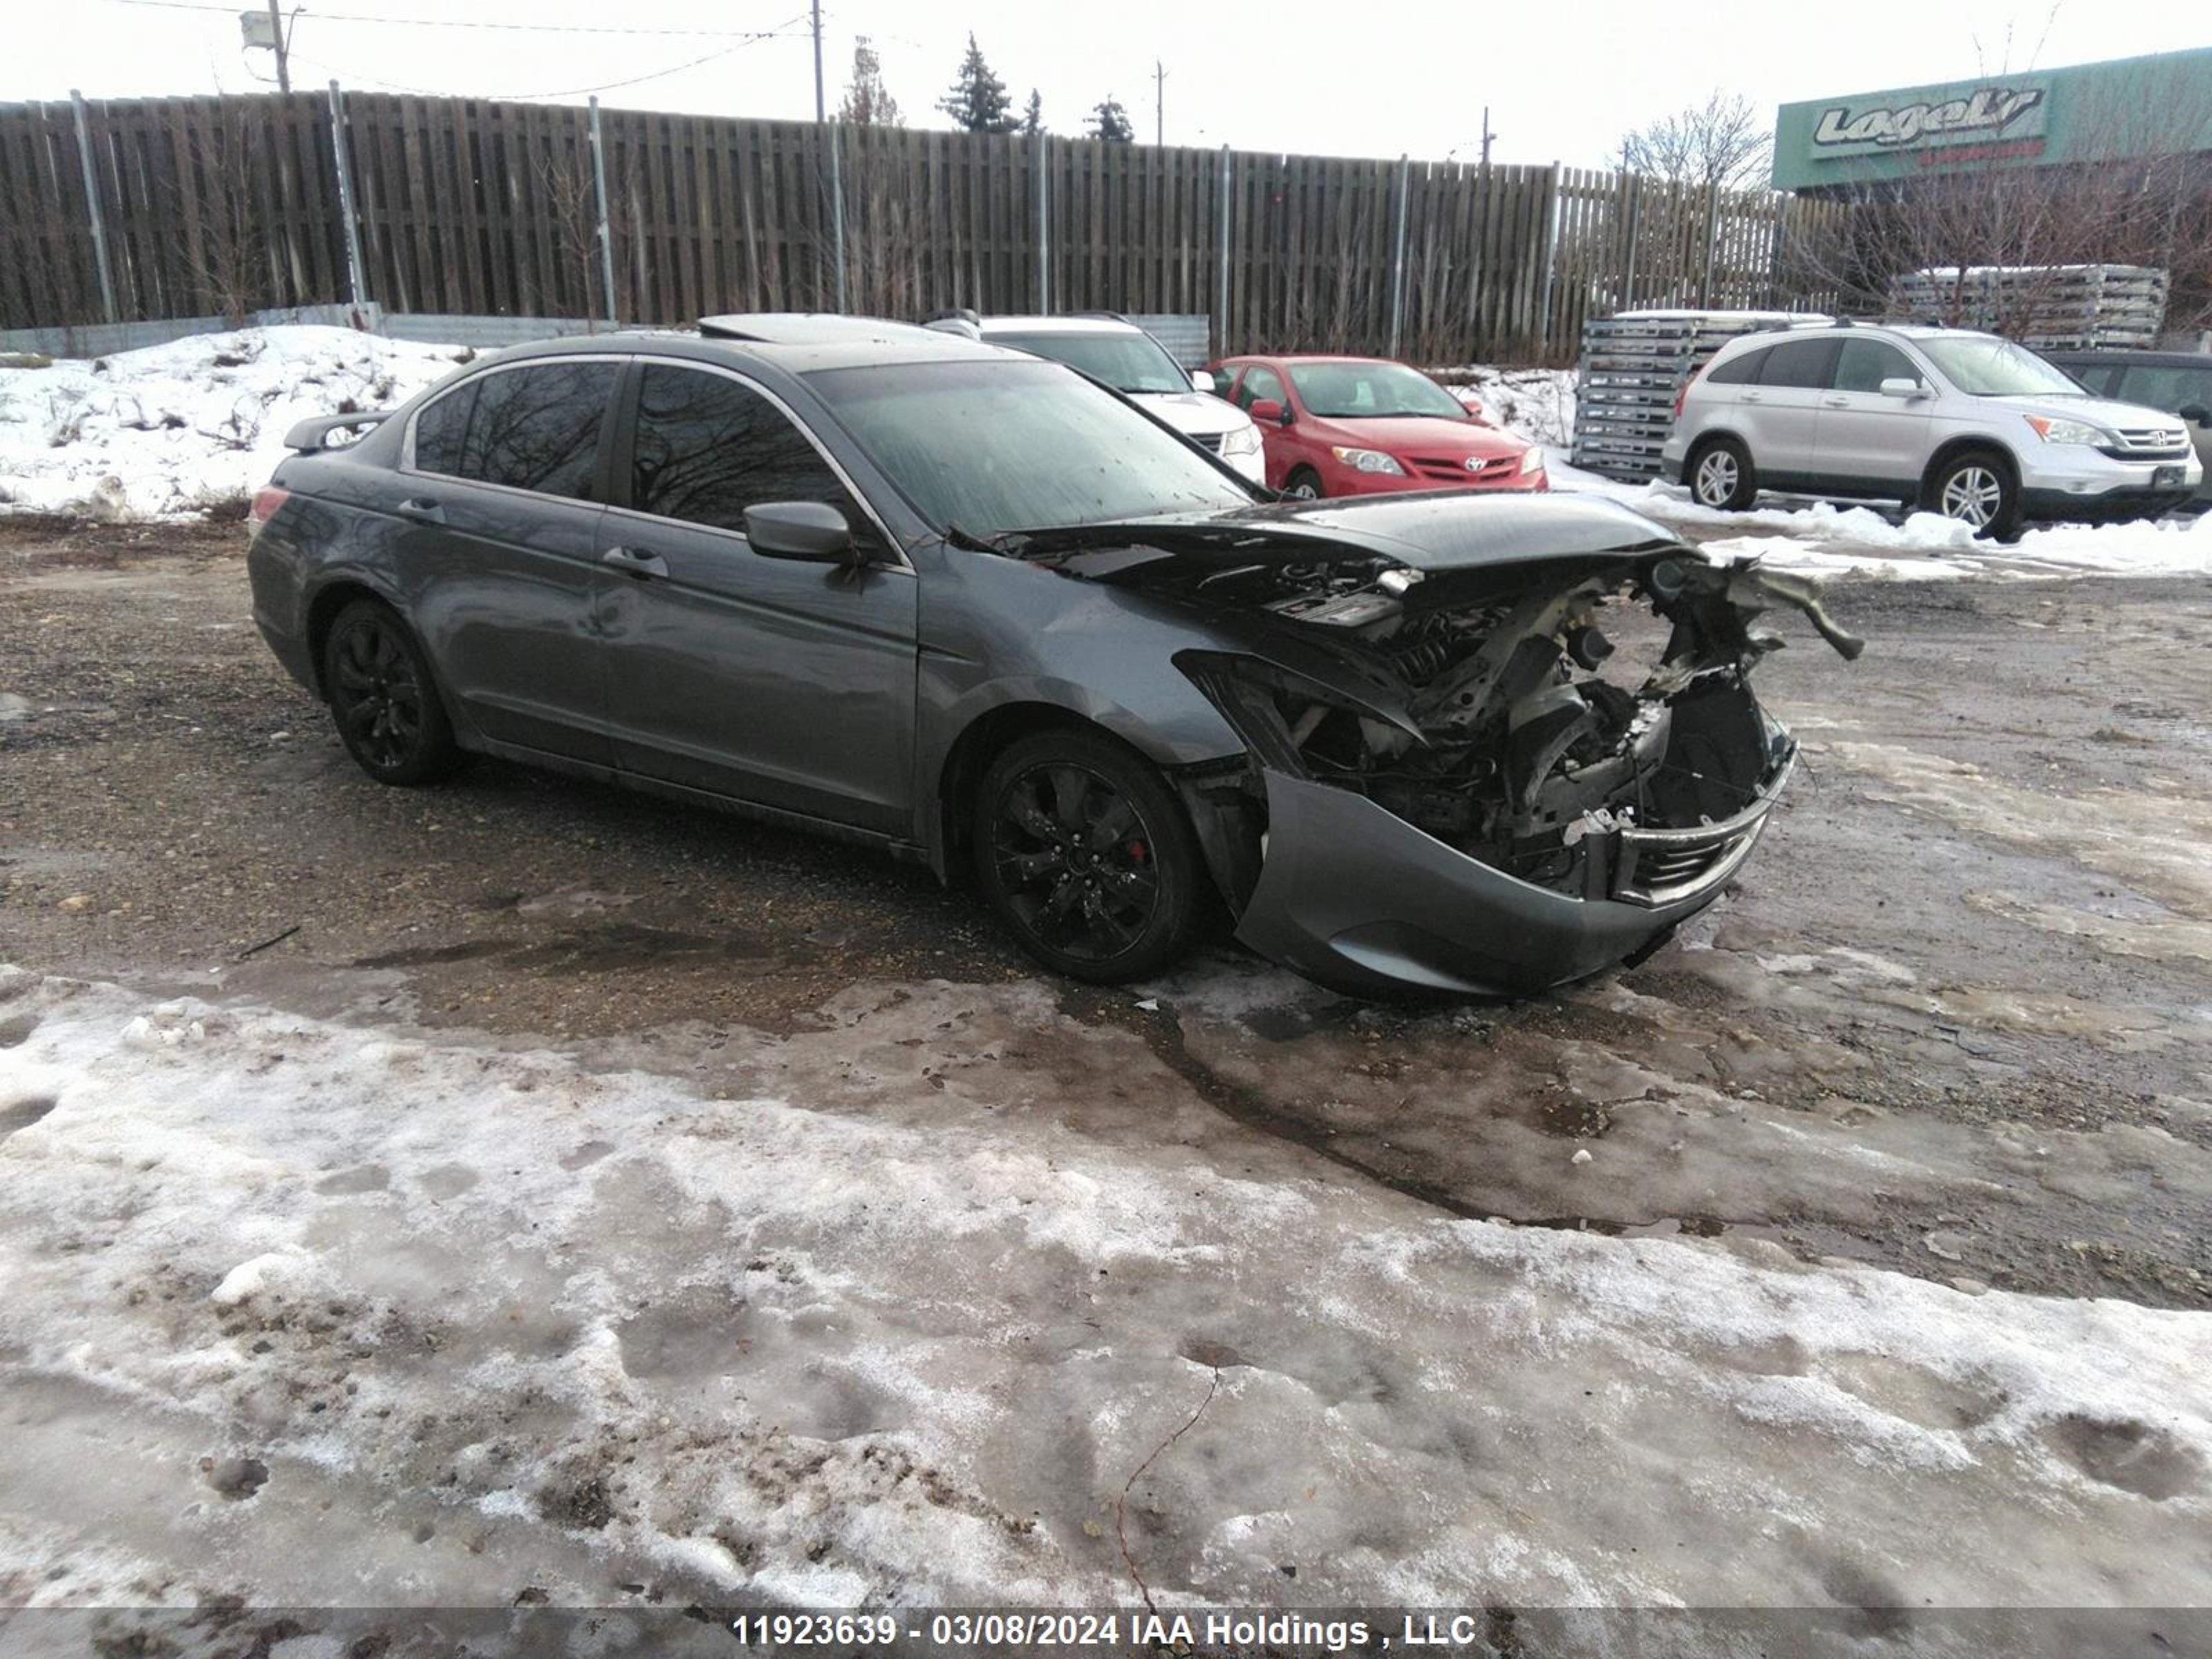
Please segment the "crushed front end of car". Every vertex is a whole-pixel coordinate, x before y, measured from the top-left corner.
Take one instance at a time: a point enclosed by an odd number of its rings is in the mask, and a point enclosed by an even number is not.
[[[1717,896],[1753,848],[1792,769],[1796,745],[1753,694],[1751,670],[1783,641],[1759,621],[1777,605],[1799,610],[1848,659],[1862,647],[1826,617],[1810,584],[1746,560],[1716,562],[1609,503],[1534,519],[1520,508],[1487,547],[1459,518],[1442,544],[1419,520],[1362,525],[1364,507],[1267,518],[1231,533],[1188,526],[1146,532],[1142,553],[1079,552],[1055,561],[1069,574],[1140,586],[1201,611],[1218,647],[1180,652],[1174,660],[1244,740],[1243,761],[1187,771],[1177,780],[1243,943],[1312,978],[1345,989],[1523,994],[1638,958]],[[1608,631],[1642,636],[1644,664],[1635,669]]]

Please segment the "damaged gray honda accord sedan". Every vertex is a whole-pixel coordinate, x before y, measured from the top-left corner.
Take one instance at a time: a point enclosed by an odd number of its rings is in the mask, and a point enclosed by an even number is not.
[[[1758,839],[1793,764],[1795,744],[1753,696],[1747,673],[1780,641],[1755,624],[1763,611],[1794,607],[1848,659],[1859,653],[1800,580],[1702,556],[1620,505],[1597,497],[1402,495],[1347,502],[1278,503],[1127,400],[1061,366],[949,335],[861,319],[762,315],[709,319],[698,335],[617,334],[547,343],[483,358],[395,412],[305,422],[252,514],[255,621],[285,668],[328,703],[344,745],[370,776],[395,786],[430,782],[477,750],[862,840],[975,883],[1022,946],[1057,972],[1109,982],[1157,973],[1224,909],[1245,945],[1318,981],[1351,989],[1525,993],[1638,957],[1713,899]],[[1632,677],[1600,626],[1607,607],[1656,616],[1654,661]]]

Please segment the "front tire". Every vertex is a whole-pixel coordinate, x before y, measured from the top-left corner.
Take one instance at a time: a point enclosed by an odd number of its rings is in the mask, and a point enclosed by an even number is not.
[[[2021,530],[2022,506],[2020,489],[2011,469],[1994,450],[1981,449],[1965,451],[1945,460],[1931,471],[1923,484],[1921,508],[1970,526],[1978,535],[2001,541],[2015,540]]]
[[[1710,441],[1693,452],[1684,468],[1693,500],[1700,506],[1720,511],[1740,511],[1749,507],[1759,492],[1755,469],[1747,451],[1739,441],[1726,438]]]
[[[1119,983],[1155,973],[1184,955],[1198,929],[1206,873],[1196,840],[1173,793],[1156,769],[1121,744],[1099,733],[1070,729],[1042,732],[1010,744],[987,769],[975,796],[972,839],[978,883],[994,910],[1028,954],[1057,973],[1094,982]]]
[[[1300,466],[1291,471],[1285,481],[1285,494],[1293,500],[1321,500],[1325,493],[1320,475],[1310,467]]]
[[[398,612],[378,600],[357,599],[345,605],[334,621],[324,643],[323,682],[341,740],[361,769],[380,783],[410,787],[437,781],[454,770],[460,754],[423,653]]]

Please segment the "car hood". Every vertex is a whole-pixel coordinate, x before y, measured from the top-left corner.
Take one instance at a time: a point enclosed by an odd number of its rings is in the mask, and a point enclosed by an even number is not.
[[[1519,456],[1529,447],[1525,441],[1501,429],[1475,422],[1414,416],[1356,418],[1314,417],[1334,433],[1342,434],[1352,442],[1401,455],[1430,456],[1460,460],[1471,456],[1488,459]]]
[[[1234,431],[1251,424],[1244,412],[1213,395],[1194,392],[1129,393],[1132,400],[1182,433],[1196,435],[1208,435]]]
[[[1675,535],[1623,505],[1601,495],[1568,493],[1484,497],[1455,490],[1318,501],[1279,502],[1219,514],[1176,515],[1020,532],[1000,539],[1000,550],[1025,558],[1048,558],[1092,550],[1115,552],[1114,561],[1092,560],[1079,573],[1100,580],[1166,564],[1206,568],[1374,559],[1431,573],[1679,547]]]
[[[1986,401],[2019,410],[2021,414],[2088,422],[2106,428],[2137,430],[2178,428],[2181,423],[2177,415],[2142,405],[2094,397],[2068,398],[2024,395],[1993,398]]]

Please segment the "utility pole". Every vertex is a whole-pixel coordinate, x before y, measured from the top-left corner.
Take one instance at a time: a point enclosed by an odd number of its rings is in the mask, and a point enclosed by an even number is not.
[[[278,0],[269,0],[268,5],[280,92],[289,94],[291,90],[289,74],[289,44]]]
[[[1156,58],[1155,70],[1156,94],[1156,146],[1164,146],[1164,87],[1165,74],[1164,64]]]
[[[1491,153],[1494,136],[1490,125],[1490,107],[1485,105],[1483,111],[1481,144],[1481,162],[1486,168],[1490,165]]]
[[[823,40],[820,0],[813,0],[811,8],[814,77],[817,127],[823,129],[829,150],[836,309],[840,313],[846,311],[847,287],[842,187],[841,146],[839,131],[827,125],[823,58]]]

